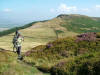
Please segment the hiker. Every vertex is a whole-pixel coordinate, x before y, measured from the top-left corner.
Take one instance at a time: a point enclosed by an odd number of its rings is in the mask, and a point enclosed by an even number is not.
[[[23,40],[24,42],[24,39],[22,35],[20,34],[18,34],[16,43],[17,45],[17,49],[18,59],[21,59],[22,58],[21,53],[21,45]]]
[[[17,50],[17,38],[19,33],[16,29],[15,35],[14,35],[12,43],[13,43],[13,52],[16,52]]]

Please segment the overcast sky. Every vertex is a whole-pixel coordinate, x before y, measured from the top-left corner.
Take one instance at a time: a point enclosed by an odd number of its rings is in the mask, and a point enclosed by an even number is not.
[[[17,24],[26,23],[39,20],[43,20],[50,19],[57,16],[57,15],[62,14],[81,14],[85,15],[92,16],[100,17],[100,0],[0,0],[0,24],[7,23],[15,23]]]

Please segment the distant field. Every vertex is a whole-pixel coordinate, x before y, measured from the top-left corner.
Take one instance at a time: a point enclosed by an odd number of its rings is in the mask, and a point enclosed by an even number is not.
[[[9,29],[7,28],[0,28],[0,31],[3,31]]]

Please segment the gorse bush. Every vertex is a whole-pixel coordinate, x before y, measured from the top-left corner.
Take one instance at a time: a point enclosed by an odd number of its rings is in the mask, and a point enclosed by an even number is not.
[[[100,38],[100,32],[97,33],[97,38]]]

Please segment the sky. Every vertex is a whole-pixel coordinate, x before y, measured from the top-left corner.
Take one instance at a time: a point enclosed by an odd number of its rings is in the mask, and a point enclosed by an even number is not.
[[[9,24],[14,25],[14,24],[18,25],[18,24],[20,25],[28,23],[35,21],[46,20],[51,19],[55,17],[60,14],[79,14],[95,17],[100,17],[100,0],[0,0],[0,25],[4,25]]]

